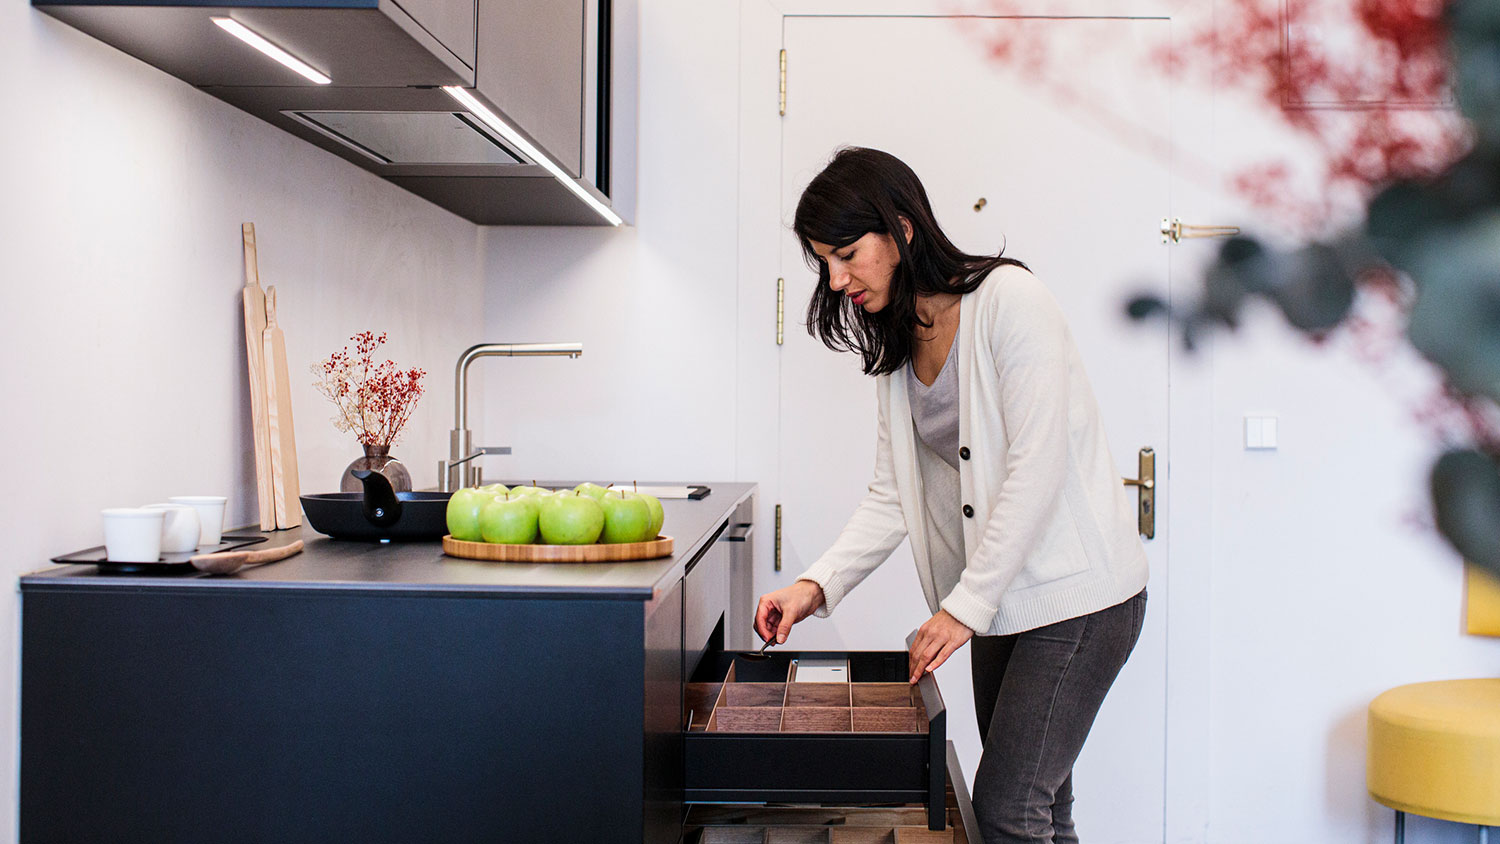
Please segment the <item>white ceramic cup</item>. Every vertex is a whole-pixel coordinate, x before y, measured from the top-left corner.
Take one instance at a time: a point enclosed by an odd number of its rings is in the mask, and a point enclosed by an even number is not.
[[[199,548],[210,548],[218,545],[221,541],[227,498],[223,496],[173,496],[168,499],[173,504],[188,505],[197,511],[200,523]]]
[[[197,549],[201,535],[201,522],[197,510],[186,504],[160,503],[147,505],[146,509],[161,509],[165,514],[162,532],[161,551],[164,554],[193,552]]]
[[[159,561],[165,511],[159,509],[139,508],[109,508],[102,511],[107,559],[112,562],[155,563]]]

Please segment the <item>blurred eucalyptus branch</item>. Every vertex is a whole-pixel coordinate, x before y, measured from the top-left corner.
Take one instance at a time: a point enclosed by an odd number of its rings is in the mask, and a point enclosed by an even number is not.
[[[1439,458],[1431,471],[1430,484],[1437,528],[1464,557],[1500,575],[1500,432],[1495,422],[1500,412],[1500,4],[1493,0],[1453,0],[1446,8],[1454,88],[1459,106],[1471,128],[1472,145],[1466,155],[1433,179],[1391,182],[1373,196],[1363,225],[1294,249],[1277,249],[1248,236],[1228,239],[1205,274],[1202,298],[1188,308],[1174,308],[1158,295],[1142,295],[1127,304],[1127,313],[1134,319],[1166,318],[1177,324],[1190,351],[1206,331],[1236,327],[1245,301],[1258,297],[1271,302],[1296,329],[1319,338],[1350,318],[1360,285],[1399,285],[1399,300],[1409,309],[1404,337],[1443,372],[1448,402],[1471,422],[1467,435]]]

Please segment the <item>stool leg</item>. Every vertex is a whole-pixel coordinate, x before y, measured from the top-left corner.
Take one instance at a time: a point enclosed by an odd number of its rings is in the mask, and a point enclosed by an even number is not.
[[[1489,827],[1486,825],[1479,825],[1479,844],[1488,844],[1489,835],[1488,837]]]
[[[1395,844],[1404,844],[1405,813],[1399,810],[1395,812]]]

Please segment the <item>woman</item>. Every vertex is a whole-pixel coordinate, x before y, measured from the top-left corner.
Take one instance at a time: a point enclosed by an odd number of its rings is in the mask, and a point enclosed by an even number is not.
[[[841,150],[804,191],[793,227],[821,280],[808,308],[808,329],[834,351],[857,351],[867,375],[877,376],[879,419],[875,476],[865,497],[832,547],[792,585],[761,597],[754,626],[763,639],[784,642],[793,625],[813,614],[825,616],[908,536],[931,617],[919,630],[909,651],[912,684],[970,640],[976,711],[984,749],[974,783],[974,807],[986,842],[1073,842],[1071,770],[1103,699],[1138,638],[1144,611],[1147,564],[1132,508],[1110,456],[1099,412],[1076,349],[1055,300],[1022,263],[1006,257],[969,255],[956,248],[936,224],[925,190],[911,169],[888,153],[853,147]]]

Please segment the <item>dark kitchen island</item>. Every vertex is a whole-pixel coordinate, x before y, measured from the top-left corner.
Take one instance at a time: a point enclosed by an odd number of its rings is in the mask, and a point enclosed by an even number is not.
[[[704,650],[750,622],[748,543],[755,485],[717,482],[702,501],[664,501],[667,534],[676,537],[673,557],[632,563],[561,565],[486,563],[446,558],[437,542],[380,545],[329,540],[307,528],[273,533],[270,545],[304,539],[308,548],[299,556],[227,577],[102,575],[94,566],[59,567],[22,577],[21,842],[208,844],[319,842],[673,842],[681,832],[682,682]]]

